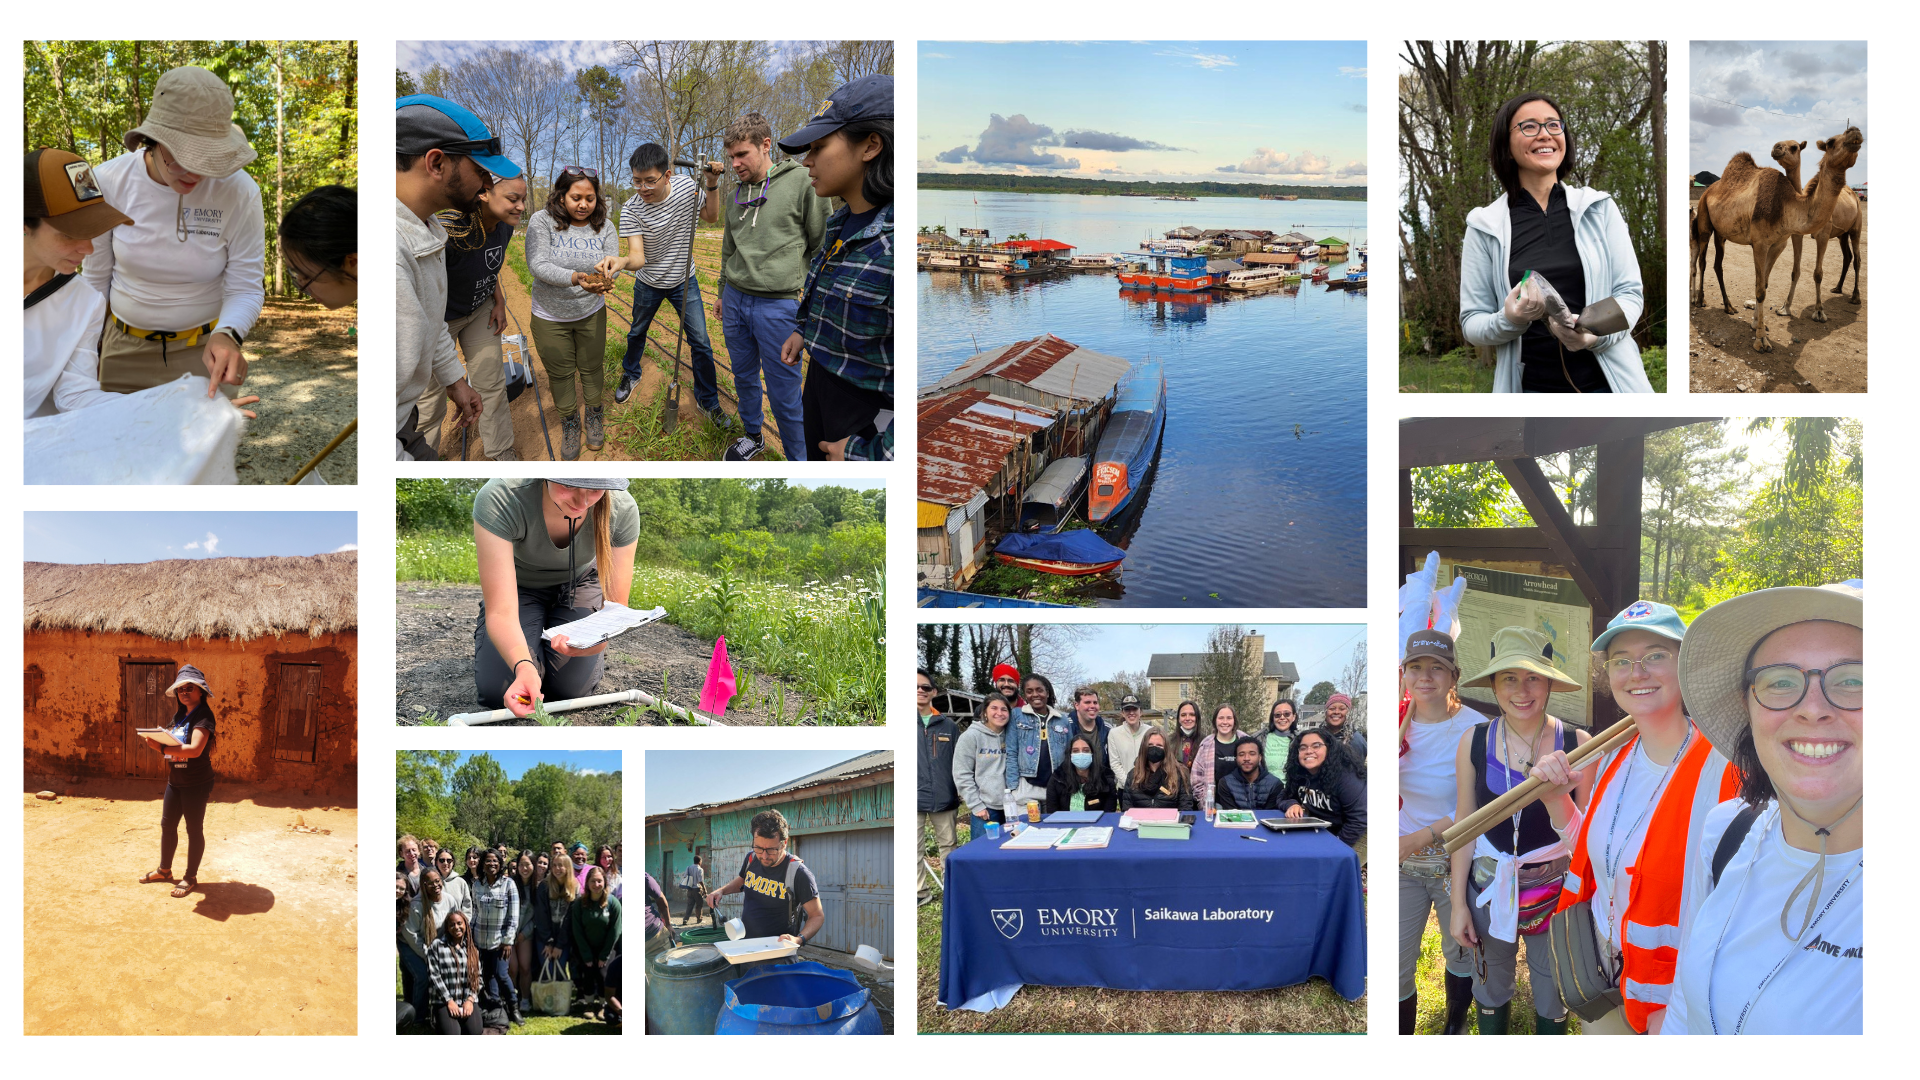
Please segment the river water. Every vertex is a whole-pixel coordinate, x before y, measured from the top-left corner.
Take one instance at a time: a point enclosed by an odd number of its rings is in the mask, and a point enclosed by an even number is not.
[[[1168,384],[1168,416],[1159,466],[1129,535],[1108,538],[1129,550],[1116,587],[1102,587],[1101,605],[1135,607],[1361,607],[1365,605],[1365,295],[1310,285],[1247,297],[1212,294],[1180,298],[1122,289],[1113,275],[1068,275],[1025,281],[923,271],[918,274],[918,383],[924,389],[980,350],[1049,333],[1072,343],[1133,361],[1162,360]],[[921,225],[991,229],[995,240],[1012,233],[1059,240],[1086,254],[1130,250],[1176,226],[1257,228],[1365,242],[1365,202],[1216,198],[1187,203],[1128,197],[925,191],[918,194]]]

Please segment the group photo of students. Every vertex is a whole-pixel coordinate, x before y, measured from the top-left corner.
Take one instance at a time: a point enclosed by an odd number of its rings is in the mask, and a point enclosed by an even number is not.
[[[891,42],[661,42],[556,43],[402,42],[396,115],[398,211],[396,456],[400,460],[757,460],[891,460],[893,411],[892,300],[893,80]],[[507,64],[534,74],[509,88],[494,72]],[[733,77],[726,87],[705,85],[717,66]],[[682,376],[692,383],[692,401],[682,402]],[[600,61],[575,70],[582,55]]]

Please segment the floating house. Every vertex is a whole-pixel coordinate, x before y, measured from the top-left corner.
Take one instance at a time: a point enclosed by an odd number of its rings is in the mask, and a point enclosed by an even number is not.
[[[864,943],[891,957],[894,938],[894,752],[877,750],[751,795],[674,810],[645,818],[645,869],[666,888],[677,912],[681,896],[675,882],[697,854],[701,858],[710,887],[728,882],[741,870],[752,849],[750,821],[757,812],[777,809],[789,823],[789,852],[801,859],[816,877],[826,923],[811,945],[850,954]],[[742,900],[737,893],[722,900],[717,913],[721,922],[740,915]]]
[[[1348,242],[1336,236],[1330,236],[1316,242],[1321,251],[1321,256],[1332,257],[1344,257],[1348,252]]]

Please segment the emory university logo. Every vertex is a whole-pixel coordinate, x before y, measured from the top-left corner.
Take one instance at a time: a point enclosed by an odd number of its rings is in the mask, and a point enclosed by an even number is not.
[[[990,913],[996,928],[1004,937],[1010,940],[1018,936],[1023,928],[1023,913],[1021,909],[992,909]]]

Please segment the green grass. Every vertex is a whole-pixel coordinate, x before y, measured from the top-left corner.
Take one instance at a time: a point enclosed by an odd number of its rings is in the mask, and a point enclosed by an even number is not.
[[[1399,388],[1401,392],[1434,393],[1491,393],[1493,386],[1494,368],[1482,366],[1471,346],[1463,346],[1437,357],[1403,353],[1400,358]],[[1643,350],[1641,356],[1654,391],[1665,394],[1667,387],[1666,346],[1656,346]]]
[[[420,531],[416,532],[403,531],[397,539],[397,580],[442,583],[478,584],[477,563],[473,538],[471,532]]]
[[[506,254],[507,262],[524,288],[531,288],[532,276],[525,255],[525,237],[517,235],[511,239]]]
[[[1665,393],[1668,387],[1666,354],[1667,350],[1665,346],[1656,346],[1642,350],[1642,360],[1655,393]]]
[[[1430,914],[1422,939],[1421,950],[1416,969],[1416,991],[1419,999],[1416,1034],[1440,1034],[1445,1026],[1444,964],[1441,955],[1441,932],[1436,916]],[[1536,1015],[1532,1005],[1529,973],[1525,952],[1535,944],[1544,949],[1549,946],[1544,934],[1525,939],[1517,960],[1517,984],[1510,1012],[1509,1033],[1515,1035],[1534,1035]],[[1569,1014],[1568,1034],[1579,1034],[1581,1021],[1578,1016]],[[1469,1034],[1474,1032],[1473,1013],[1470,1009]]]
[[[596,1019],[590,1019],[582,1015],[572,1015],[559,1017],[524,1014],[524,1023],[519,1026],[508,1026],[508,1035],[620,1035],[621,1028]],[[421,1023],[397,1030],[399,1035],[436,1035],[438,1031]],[[399,964],[396,957],[396,978],[395,991],[397,1000],[403,993]]]
[[[1043,602],[1092,607],[1096,602],[1093,598],[1075,594],[1095,579],[1048,574],[991,560],[968,582],[967,591],[991,595],[1015,597]]]

